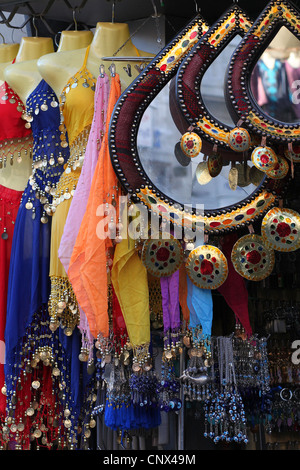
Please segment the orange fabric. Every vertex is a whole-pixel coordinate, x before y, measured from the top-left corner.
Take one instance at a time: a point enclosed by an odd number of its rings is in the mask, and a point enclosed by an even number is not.
[[[179,300],[182,312],[183,317],[187,326],[189,323],[189,317],[190,315],[189,310],[187,304],[187,275],[185,265],[182,265],[179,270]]]
[[[112,195],[118,194],[113,188],[118,188],[118,181],[110,160],[109,147],[109,129],[110,119],[115,105],[121,93],[121,86],[119,76],[115,75],[111,80],[111,85],[107,115],[106,131],[102,143],[97,164],[93,178],[86,210],[75,244],[69,266],[68,275],[78,302],[85,313],[88,320],[91,333],[96,338],[99,333],[105,336],[109,334],[108,309],[108,285],[107,262],[107,250],[112,247],[112,241],[109,237],[102,239],[99,236],[98,224],[106,219],[105,214],[98,211],[105,203],[112,204]]]

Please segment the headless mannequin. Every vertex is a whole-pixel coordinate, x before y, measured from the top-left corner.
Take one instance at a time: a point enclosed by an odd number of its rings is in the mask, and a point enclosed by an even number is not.
[[[300,68],[300,56],[299,51],[292,51],[290,54],[289,59],[288,57],[287,61],[292,67],[296,69]]]
[[[19,50],[20,45],[16,43],[12,44],[6,44],[4,43],[0,45],[0,79],[3,83],[4,79],[3,72],[6,67],[12,64],[13,61],[16,57]]]
[[[86,47],[90,44],[93,38],[93,32],[88,30],[81,31],[73,30],[69,31],[62,31],[58,47],[57,52],[69,51]]]
[[[99,74],[99,66],[104,63],[107,72],[111,62],[102,62],[102,58],[106,56],[111,56],[128,40],[126,44],[120,51],[118,55],[123,57],[152,56],[151,54],[139,51],[128,38],[130,37],[129,28],[127,24],[119,23],[105,23],[99,22],[96,26],[94,37],[91,43],[87,63],[87,69],[97,78]],[[82,49],[52,54],[40,58],[38,62],[38,68],[42,77],[46,80],[59,97],[70,78],[81,68],[84,61],[86,50],[84,45]],[[129,61],[115,62],[116,70],[120,77],[122,90],[126,89],[138,74],[133,63],[131,68],[132,76],[130,77],[124,70]]]
[[[20,45],[18,43],[14,43],[8,44],[4,43],[0,45],[0,62],[3,63],[8,63],[14,60],[19,50]]]
[[[37,59],[43,55],[54,51],[53,42],[51,38],[33,37],[22,38],[19,51],[17,55],[15,63],[7,67],[4,71],[4,75],[5,79],[11,87],[18,95],[25,105],[27,99],[30,94],[37,86],[41,79],[37,66]]]
[[[21,41],[19,49],[17,54],[15,63],[8,66],[4,69],[3,77],[9,85],[19,96],[24,105],[27,98],[41,80],[36,64],[38,57],[46,53],[54,50],[52,38],[24,37]],[[14,163],[12,166],[8,164],[0,170],[0,184],[6,187],[20,191],[24,190],[31,172],[32,166],[32,161],[29,157],[23,158],[21,162],[17,164],[17,156],[18,150],[16,146],[16,151],[14,155]]]
[[[45,54],[50,54],[54,49],[52,39],[46,38],[32,37],[34,38],[23,38],[15,64],[11,65],[5,69],[4,74],[6,80],[9,84],[19,96],[24,104],[27,98],[36,87],[42,79],[37,66],[38,59]],[[7,165],[5,169],[0,172],[0,184],[15,189],[24,190],[31,172],[31,162],[28,158],[23,160],[21,164],[16,164],[12,166]],[[91,31],[63,31],[61,36],[58,50],[63,51],[79,48],[79,44],[83,43],[85,47],[91,42],[93,35]]]
[[[276,60],[276,58],[270,53],[266,51],[265,51],[261,58],[261,59],[265,64],[269,70],[273,70],[275,66]]]

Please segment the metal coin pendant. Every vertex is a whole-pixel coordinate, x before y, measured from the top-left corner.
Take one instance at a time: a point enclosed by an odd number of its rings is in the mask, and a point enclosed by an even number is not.
[[[50,103],[51,105],[51,107],[56,108],[58,105],[57,101],[53,99],[54,100]]]
[[[8,235],[6,231],[4,231],[1,236],[1,237],[3,240],[7,240],[8,239]]]
[[[24,423],[19,423],[17,426],[18,431],[22,432],[24,429],[25,428]]]
[[[234,191],[237,189],[238,183],[238,172],[237,168],[234,167],[230,170],[228,178],[229,184],[231,190]]]
[[[16,424],[12,424],[10,428],[10,430],[13,434],[14,433],[17,431],[17,425]]]
[[[53,376],[58,377],[60,374],[60,370],[56,367],[54,367],[52,372]]]
[[[141,369],[140,365],[136,363],[134,364],[133,364],[132,368],[133,372],[139,372]]]
[[[71,421],[68,419],[67,418],[64,422],[64,425],[68,430],[71,426]]]
[[[40,382],[37,380],[36,380],[32,382],[32,388],[36,389],[37,390],[40,386]]]
[[[209,172],[208,168],[208,164],[206,161],[202,161],[204,162],[199,163],[196,169],[196,178],[199,184],[201,185],[205,185],[209,183],[212,179],[212,177]]]
[[[41,437],[42,433],[40,429],[35,429],[34,433],[33,434],[35,438],[37,438]]]
[[[191,163],[191,159],[182,151],[181,144],[179,141],[175,146],[174,151],[175,156],[177,160],[181,166],[186,167]]]
[[[91,419],[89,423],[90,428],[95,428],[96,424],[96,420],[95,419]]]
[[[181,138],[180,142],[183,153],[190,158],[194,158],[198,156],[200,154],[202,147],[202,141],[200,137],[196,133],[192,132],[186,132]]]
[[[31,407],[29,407],[26,412],[26,415],[29,416],[33,416],[34,412],[34,409]]]
[[[64,329],[64,334],[67,336],[71,336],[73,332],[73,330],[69,327],[68,327]]]

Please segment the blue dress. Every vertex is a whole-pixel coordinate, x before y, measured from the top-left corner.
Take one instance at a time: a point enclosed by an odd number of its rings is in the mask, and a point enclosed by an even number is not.
[[[83,399],[82,383],[87,384],[89,380],[86,370],[86,364],[81,364],[78,358],[81,342],[80,332],[75,330],[72,337],[66,337],[60,330],[50,331],[49,324],[48,306],[50,291],[49,264],[50,260],[51,211],[50,207],[55,186],[64,170],[64,166],[69,157],[69,148],[61,141],[59,104],[56,95],[43,79],[28,98],[26,105],[27,119],[31,124],[33,137],[33,171],[22,197],[15,225],[10,266],[5,337],[6,351],[5,378],[7,401],[7,408],[13,407],[15,415],[19,413],[16,405],[12,406],[13,398],[20,380],[24,381],[28,375],[34,384],[27,402],[30,412],[30,400],[38,394],[42,397],[46,392],[42,390],[49,384],[49,376],[56,381],[53,386],[56,403],[55,413],[62,410],[62,420],[53,432],[61,427],[69,432],[72,426],[76,427]],[[63,414],[67,408],[70,417]],[[23,418],[18,415],[15,419]]]

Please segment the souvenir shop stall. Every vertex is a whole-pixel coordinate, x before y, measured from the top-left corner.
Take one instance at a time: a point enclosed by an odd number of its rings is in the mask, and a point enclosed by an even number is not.
[[[0,121],[0,347],[0,448],[4,450],[187,451],[210,450],[298,450],[300,446],[300,194],[300,4],[287,0],[222,2],[215,7],[192,0],[184,8],[181,1],[89,0],[73,4],[67,0],[33,1],[0,1]],[[1,29],[22,31],[20,42],[8,41]]]

